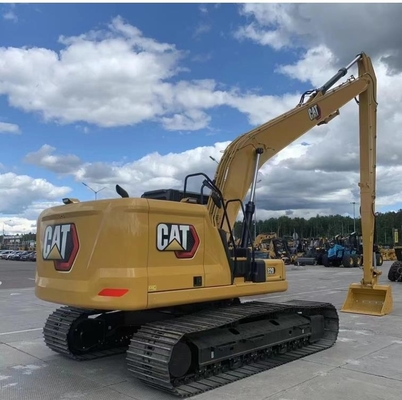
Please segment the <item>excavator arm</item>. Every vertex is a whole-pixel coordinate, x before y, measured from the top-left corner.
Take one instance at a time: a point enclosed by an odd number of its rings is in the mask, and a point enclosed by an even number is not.
[[[371,60],[365,53],[361,53],[348,65],[342,69],[320,88],[304,94],[299,104],[293,109],[237,138],[227,147],[217,168],[214,181],[224,200],[237,199],[243,201],[251,185],[250,198],[246,206],[240,247],[248,247],[250,240],[250,231],[247,227],[251,225],[252,217],[255,210],[254,201],[258,171],[267,161],[304,134],[316,126],[327,123],[339,114],[339,109],[355,98],[359,106],[360,141],[360,184],[364,271],[363,278],[360,284],[365,288],[377,286],[377,278],[382,272],[373,267],[373,257],[376,184],[376,140],[377,84],[375,72]],[[208,208],[212,222],[229,233],[232,229],[241,206],[239,202],[229,202],[225,208],[219,207],[209,198]],[[332,89],[334,84],[347,74],[348,70],[356,63],[358,64],[358,78],[351,77],[347,81]],[[389,299],[389,288],[385,287],[386,294],[379,299],[379,305],[384,312],[384,298]],[[308,101],[304,102],[305,94],[309,95]],[[350,305],[343,310],[354,308]],[[349,300],[353,297],[350,291]],[[391,310],[387,305],[386,310]]]

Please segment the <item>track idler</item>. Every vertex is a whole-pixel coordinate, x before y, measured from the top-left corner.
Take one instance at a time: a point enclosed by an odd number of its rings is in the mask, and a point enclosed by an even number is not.
[[[46,345],[54,351],[67,357],[78,360],[86,360],[98,358],[125,352],[128,347],[131,336],[135,328],[125,325],[124,314],[120,312],[115,312],[107,313],[95,310],[83,310],[71,307],[61,307],[50,315],[45,324],[43,332]]]

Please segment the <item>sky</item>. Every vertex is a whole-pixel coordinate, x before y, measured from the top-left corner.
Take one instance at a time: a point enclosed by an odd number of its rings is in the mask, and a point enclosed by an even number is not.
[[[6,234],[35,232],[37,219],[42,209],[61,204],[63,197],[76,197],[82,201],[93,200],[94,194],[83,182],[99,192],[98,199],[116,198],[115,185],[120,184],[134,197],[153,189],[182,189],[186,174],[203,171],[213,178],[218,161],[227,145],[238,136],[294,108],[305,90],[318,88],[362,51],[372,58],[378,82],[377,190],[376,210],[380,212],[402,209],[402,191],[398,178],[402,170],[402,142],[399,137],[402,120],[402,25],[402,4],[235,4],[0,4],[0,226]],[[260,169],[256,199],[257,219],[282,216],[305,217],[334,214],[353,215],[353,202],[359,203],[358,105],[352,100],[340,110],[341,114],[327,125],[314,128],[272,158]],[[345,79],[358,72],[353,68]]]

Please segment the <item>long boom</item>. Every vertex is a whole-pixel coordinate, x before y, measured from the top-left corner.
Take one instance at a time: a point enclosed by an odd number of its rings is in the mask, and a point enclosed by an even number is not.
[[[359,96],[360,148],[360,174],[362,229],[364,248],[363,258],[372,265],[373,256],[372,252],[374,235],[375,170],[376,144],[376,77],[371,60],[365,53],[361,53],[346,67],[339,70],[339,72],[320,88],[314,91],[305,103],[300,102],[295,108],[264,124],[238,137],[227,147],[217,168],[215,176],[215,183],[222,193],[225,200],[234,199],[239,199],[243,201],[251,185],[251,193],[250,202],[254,202],[256,174],[263,165],[282,150],[314,127],[326,123],[339,114],[339,109],[355,98]],[[233,202],[228,204],[227,209],[230,226],[224,220],[222,228],[228,231],[233,227],[240,208],[240,203]],[[349,79],[344,83],[334,88],[329,90],[348,70],[356,61],[358,65],[358,77]],[[212,221],[219,226],[223,218],[223,210],[219,208],[210,200],[208,204],[209,211]]]

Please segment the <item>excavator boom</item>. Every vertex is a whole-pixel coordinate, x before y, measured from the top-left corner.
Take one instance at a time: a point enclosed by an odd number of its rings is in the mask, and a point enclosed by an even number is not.
[[[376,152],[377,84],[375,72],[371,60],[365,53],[361,53],[347,66],[343,68],[319,89],[307,92],[311,97],[303,104],[303,97],[295,108],[237,138],[227,147],[217,168],[214,182],[225,200],[234,199],[243,200],[251,186],[250,200],[246,207],[245,218],[240,246],[247,247],[250,240],[248,226],[251,222],[255,208],[254,199],[258,170],[271,158],[315,126],[325,124],[339,114],[339,109],[358,96],[360,132],[359,138],[360,146],[360,184],[364,270],[361,284],[365,289],[359,298],[360,283],[350,288],[348,297],[342,311],[370,313],[382,315],[390,312],[392,308],[391,287],[377,285],[377,280],[381,272],[372,267],[373,259],[376,185]],[[227,205],[225,219],[222,208],[218,208],[211,198],[207,204],[213,223],[230,233],[240,209],[239,202],[232,202]],[[330,89],[356,62],[358,66],[358,78],[349,78],[345,83]],[[370,300],[374,293],[378,294],[376,302]],[[374,286],[379,290],[369,293]],[[375,302],[377,311],[372,311]],[[367,297],[368,301],[361,301]]]

